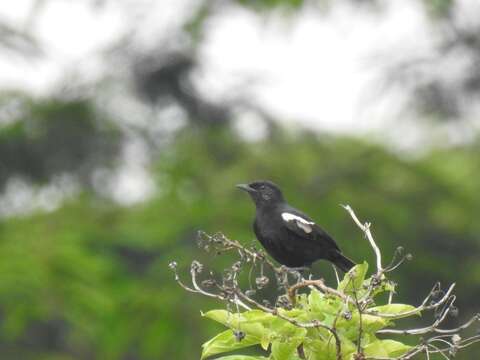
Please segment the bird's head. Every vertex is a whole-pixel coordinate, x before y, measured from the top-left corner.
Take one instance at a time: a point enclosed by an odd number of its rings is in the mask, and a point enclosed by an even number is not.
[[[262,180],[254,181],[248,184],[240,184],[236,185],[238,188],[247,192],[255,203],[257,207],[267,206],[276,204],[284,201],[284,199],[281,191],[277,185],[270,181]]]

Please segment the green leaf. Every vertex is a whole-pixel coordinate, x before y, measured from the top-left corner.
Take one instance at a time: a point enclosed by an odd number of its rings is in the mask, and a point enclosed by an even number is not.
[[[271,314],[265,313],[259,310],[253,310],[242,313],[232,313],[225,310],[213,310],[201,315],[220,323],[232,329],[240,329],[246,333],[246,334],[255,336],[261,339],[265,332],[265,328],[261,321],[273,320],[275,318]]]
[[[372,293],[372,297],[374,297],[385,292],[395,292],[395,284],[394,282],[383,279],[382,284],[379,286],[375,287],[375,288]],[[370,284],[372,280],[372,278],[365,280],[365,284],[367,287],[371,285]]]
[[[259,310],[253,310],[240,313],[233,313],[223,310],[212,310],[202,315],[225,325],[233,330],[240,329],[247,335],[255,337],[264,350],[268,349],[269,345],[274,339],[283,338],[296,338],[301,340],[307,335],[307,330],[296,326],[285,320]],[[291,311],[285,311],[280,309],[279,311],[284,315],[293,317],[302,315],[306,318],[306,312],[299,309],[295,309]]]
[[[274,360],[292,360],[297,358],[296,350],[299,345],[302,341],[298,339],[294,340],[289,338],[288,341],[282,341],[278,340],[274,341],[273,340],[271,353]]]
[[[270,343],[270,337],[266,334],[263,335],[265,336],[262,336],[260,344],[263,350],[267,351]]]
[[[292,337],[300,338],[304,338],[308,331],[304,328],[298,327],[287,321],[280,318],[275,318],[265,326],[270,332],[270,336],[274,338],[276,337],[280,337],[284,338],[287,337],[294,338]]]
[[[233,323],[238,324],[239,321],[243,323],[253,323],[257,322],[259,323],[272,320],[274,317],[273,315],[260,310],[252,310],[246,311],[242,313],[232,313],[225,310],[212,310],[205,313],[201,315],[208,318],[221,323],[229,327]]]
[[[253,310],[246,311],[240,314],[245,318],[245,321],[250,322],[261,322],[270,321],[275,317],[271,314],[260,310],[255,309]]]
[[[391,340],[378,340],[371,343],[364,348],[364,354],[368,356],[374,356],[379,357],[383,356],[392,357],[396,357],[401,356],[411,349],[412,347],[397,341]]]
[[[340,316],[337,321],[337,331],[347,338],[353,341],[357,341],[360,325],[360,317],[358,311],[355,311],[352,315],[351,319],[347,320]],[[393,323],[388,319],[376,316],[366,314],[362,314],[361,319],[361,323],[362,327],[363,335],[374,335],[379,330],[388,326]]]
[[[308,302],[310,313],[310,318],[318,320],[323,322],[328,325],[331,325],[337,316],[344,306],[340,299],[336,297],[326,296],[317,290],[312,289],[310,295],[309,293]]]
[[[368,309],[370,312],[374,312],[380,314],[396,315],[398,316],[393,317],[397,319],[410,316],[412,315],[403,315],[403,313],[409,312],[415,310],[415,307],[411,305],[406,304],[402,304],[394,303],[396,304],[391,304],[380,306],[373,307]],[[419,310],[413,314],[420,314]]]
[[[306,307],[308,303],[308,295],[304,293],[300,294],[297,294],[296,303],[297,301],[298,306],[302,307]]]
[[[242,315],[238,314],[234,314],[225,310],[211,310],[206,313],[202,313],[202,316],[206,317],[223,324],[227,326],[233,321],[237,321],[238,323],[239,317]]]
[[[296,338],[301,342],[307,334],[307,330],[296,326],[285,320],[259,310],[253,310],[240,313],[233,313],[223,310],[212,310],[202,315],[225,325],[233,330],[240,329],[248,336],[253,336],[265,351],[267,350],[271,342],[276,339],[282,338]],[[293,317],[301,315],[306,318],[306,311],[295,309],[291,311],[285,311],[281,309],[279,311],[284,315]]]
[[[311,316],[307,310],[309,309],[307,308],[295,308],[291,310],[279,309],[278,310],[279,314],[280,314],[291,319],[294,319],[300,322],[307,322],[311,320]],[[288,321],[284,320],[286,322],[290,324]]]
[[[240,341],[237,340],[231,330],[226,330],[213,338],[202,345],[203,350],[202,351],[201,359],[217,354],[231,351],[247,347],[258,344],[262,341],[258,337],[246,334],[245,338]]]
[[[335,339],[331,336],[325,340],[315,340],[305,341],[303,344],[306,357],[310,360],[337,360],[337,352]],[[343,359],[349,359],[349,356],[356,351],[356,347],[354,343],[345,337],[340,334],[339,335],[341,346],[341,353]]]
[[[236,355],[232,355],[223,357],[219,358],[214,359],[216,360],[269,360],[268,358],[259,356],[254,356]]]
[[[379,330],[391,324],[391,321],[388,319],[376,316],[366,314],[362,314],[361,319],[363,331],[369,333],[374,333]],[[360,318],[358,312],[357,313],[353,315],[353,320],[357,323],[359,324],[360,320]]]
[[[290,309],[292,310],[287,310],[280,308],[279,311],[281,314],[290,318],[298,318],[305,314],[305,310],[298,308]]]
[[[354,267],[345,275],[343,279],[338,286],[338,290],[347,293],[358,293],[362,288],[368,269],[368,263],[364,262],[363,264],[359,264]]]
[[[307,303],[310,308],[310,310],[317,310],[319,306],[320,307],[323,300],[324,300],[324,296],[321,292],[316,289],[311,289],[310,293],[308,296]]]

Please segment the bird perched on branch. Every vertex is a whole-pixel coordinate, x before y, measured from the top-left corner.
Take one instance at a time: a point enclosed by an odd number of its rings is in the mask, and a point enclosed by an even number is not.
[[[289,205],[285,200],[279,187],[270,181],[255,181],[248,184],[240,184],[236,186],[247,192],[255,203],[256,213],[253,228],[257,238],[270,255],[281,264],[291,268],[299,268],[310,267],[312,263],[320,259],[328,260],[345,273],[353,267],[355,263],[343,255],[341,251],[333,238],[315,223],[305,214]]]

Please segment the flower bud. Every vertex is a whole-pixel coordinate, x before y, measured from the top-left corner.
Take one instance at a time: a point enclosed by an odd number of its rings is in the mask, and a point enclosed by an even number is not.
[[[256,282],[257,288],[261,289],[265,287],[269,282],[269,278],[265,276],[261,276],[256,278]]]

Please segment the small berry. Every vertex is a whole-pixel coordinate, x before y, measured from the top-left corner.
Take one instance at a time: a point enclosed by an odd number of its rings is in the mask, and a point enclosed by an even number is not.
[[[234,333],[235,338],[237,342],[238,342],[242,341],[245,337],[245,333],[244,332],[239,330],[235,330]]]

